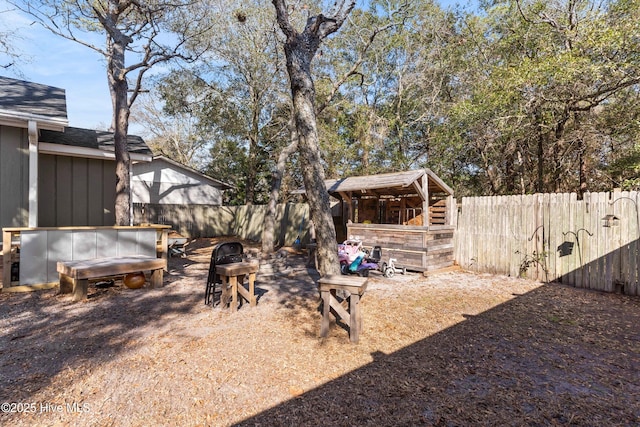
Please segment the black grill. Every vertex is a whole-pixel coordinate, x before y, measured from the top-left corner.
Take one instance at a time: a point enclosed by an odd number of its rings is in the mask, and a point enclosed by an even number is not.
[[[226,242],[218,244],[213,248],[208,275],[205,294],[205,304],[214,303],[215,305],[215,285],[221,283],[219,275],[215,272],[217,264],[218,265],[240,262],[243,262],[243,245],[238,242]]]

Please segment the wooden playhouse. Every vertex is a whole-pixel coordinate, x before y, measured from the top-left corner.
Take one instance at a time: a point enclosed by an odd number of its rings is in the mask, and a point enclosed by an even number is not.
[[[429,169],[421,169],[411,171],[364,176],[357,176],[334,180],[326,180],[325,184],[330,195],[339,201],[333,209],[338,240],[341,241],[348,237],[359,238],[367,248],[379,244],[382,248],[383,258],[394,257],[397,261],[397,265],[413,271],[427,272],[453,266],[453,245],[455,205],[453,190]]]

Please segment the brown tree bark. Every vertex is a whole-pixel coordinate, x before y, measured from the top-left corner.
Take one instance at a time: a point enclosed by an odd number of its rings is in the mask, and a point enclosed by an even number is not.
[[[279,197],[281,185],[286,169],[286,163],[289,157],[297,151],[298,145],[297,133],[292,122],[290,131],[291,139],[289,144],[280,152],[277,163],[272,175],[271,190],[269,200],[265,214],[262,238],[262,251],[265,253],[271,253],[274,251],[275,239],[275,221],[277,204]]]
[[[116,165],[116,189],[115,212],[116,225],[131,225],[130,173],[130,157],[127,145],[128,124],[130,111],[128,96],[128,85],[125,72],[125,50],[128,39],[122,35],[122,40],[118,40],[109,35],[107,43],[109,54],[108,59],[107,74],[111,93],[114,113],[112,124],[112,129],[114,133],[114,146]]]
[[[249,205],[253,205],[255,197],[255,189],[257,180],[258,160],[258,156],[257,154],[260,136],[259,113],[260,108],[256,107],[260,104],[259,96],[255,95],[255,90],[251,88],[252,94],[252,104],[254,107],[251,122],[251,130],[248,138],[250,144],[248,156],[248,169],[246,172],[246,185],[245,204]]]
[[[302,165],[304,182],[310,210],[310,219],[314,223],[317,241],[318,269],[321,275],[339,274],[339,266],[336,247],[336,234],[330,207],[329,196],[324,183],[325,176],[319,148],[315,108],[315,88],[311,73],[311,62],[324,38],[338,30],[355,5],[355,0],[349,1],[342,0],[335,3],[333,16],[316,15],[309,17],[303,31],[299,32],[290,24],[286,0],[273,0],[278,23],[286,38],[284,47],[291,87],[296,127],[298,135],[298,148]]]
[[[535,114],[537,125],[537,153],[536,151],[537,165],[536,190],[537,193],[544,193],[544,155],[545,137],[542,124],[542,119],[540,111],[536,110]]]

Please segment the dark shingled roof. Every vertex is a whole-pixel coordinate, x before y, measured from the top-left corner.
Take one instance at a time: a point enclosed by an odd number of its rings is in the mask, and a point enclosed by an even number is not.
[[[86,129],[70,127],[66,127],[64,132],[60,132],[48,130],[41,130],[39,141],[42,142],[96,149],[114,152],[114,136],[113,132]],[[128,135],[127,140],[129,152],[144,155],[152,155],[152,152],[141,137],[133,135]]]
[[[66,99],[65,90],[54,87],[0,76],[0,109],[41,116],[58,120],[67,120]]]
[[[49,86],[0,76],[0,110],[11,112],[38,116],[45,119],[67,122],[66,97],[64,89]],[[110,151],[114,152],[114,132],[101,131],[70,127],[65,127],[63,132],[41,128],[39,141],[42,142]],[[127,139],[129,152],[137,154],[152,156],[152,152],[141,137],[129,135]]]

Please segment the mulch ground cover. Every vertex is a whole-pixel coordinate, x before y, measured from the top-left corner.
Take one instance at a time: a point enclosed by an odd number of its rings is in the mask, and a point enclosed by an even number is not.
[[[151,425],[218,426],[238,425],[285,426],[473,426],[640,425],[640,298],[594,292],[553,283],[545,284],[508,277],[451,272],[429,275],[410,273],[388,279],[373,273],[362,301],[363,327],[358,345],[350,343],[347,331],[333,321],[327,338],[319,338],[321,314],[318,310],[317,271],[306,267],[306,255],[289,250],[272,257],[262,256],[257,245],[244,241],[247,254],[280,268],[261,270],[257,280],[258,306],[244,305],[235,313],[204,305],[204,292],[212,246],[221,239],[199,239],[188,244],[186,258],[172,258],[162,288],[131,290],[117,282],[93,284],[86,302],[75,303],[55,290],[0,294],[0,424],[16,426],[147,426]]]

